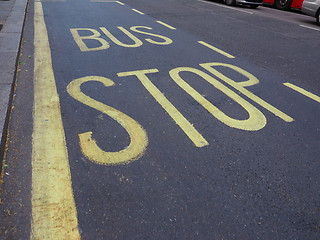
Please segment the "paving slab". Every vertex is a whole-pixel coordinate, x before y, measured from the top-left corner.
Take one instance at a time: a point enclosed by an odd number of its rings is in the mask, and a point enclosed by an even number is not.
[[[10,92],[11,88],[11,84],[0,84],[0,94],[2,98],[0,100],[0,121],[4,121],[5,119],[5,115],[7,110],[8,98],[9,97],[8,92]]]
[[[9,33],[1,31],[0,34],[0,53],[11,52],[15,52],[17,53],[19,49],[20,39],[21,33]]]
[[[9,33],[10,32],[21,33],[23,25],[24,19],[24,10],[21,9],[23,8],[19,8],[18,10],[11,11],[11,12],[8,17],[6,23],[1,32],[5,32]]]
[[[2,1],[0,0],[0,25],[3,25],[5,22],[10,13],[11,10],[15,2],[15,0],[6,1]]]
[[[8,109],[8,105],[10,101],[11,95],[12,84],[0,84],[0,120],[1,126],[6,125],[7,113]],[[4,142],[5,140],[6,128],[2,128],[2,127],[0,129],[0,136],[2,136],[1,142]],[[4,144],[6,143],[2,143],[3,145],[1,145],[0,153],[3,154],[4,149]]]
[[[0,57],[0,85],[3,84],[12,84],[12,81],[14,80],[11,79],[15,72],[16,68],[16,64],[17,54],[14,52],[1,52]],[[1,97],[3,96],[1,95],[0,95]]]
[[[17,62],[17,57],[19,53],[21,38],[25,16],[25,12],[28,0],[16,0],[4,1],[0,0],[0,70],[0,140],[1,138],[0,147],[0,160],[2,160],[4,152],[5,140],[6,142],[7,125],[9,117],[8,115],[11,104],[12,91],[15,78],[15,74]]]

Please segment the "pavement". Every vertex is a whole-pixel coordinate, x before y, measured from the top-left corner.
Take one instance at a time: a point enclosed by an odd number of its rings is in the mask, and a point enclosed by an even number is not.
[[[0,0],[0,134],[1,138],[0,149],[0,159],[2,159],[4,152],[8,125],[12,100],[14,90],[16,70],[18,59],[18,54],[20,49],[20,45],[27,4],[29,0],[12,0],[6,1]]]

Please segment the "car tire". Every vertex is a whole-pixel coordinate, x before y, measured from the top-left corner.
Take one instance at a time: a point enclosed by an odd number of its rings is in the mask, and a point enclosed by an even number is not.
[[[236,0],[225,0],[225,3],[229,6],[234,6],[236,4]]]
[[[319,26],[320,24],[320,7],[318,11],[316,14],[316,21]]]
[[[250,5],[250,8],[253,9],[259,8],[257,7],[260,5]]]
[[[277,9],[286,10],[290,9],[291,5],[293,0],[275,0],[274,4]]]

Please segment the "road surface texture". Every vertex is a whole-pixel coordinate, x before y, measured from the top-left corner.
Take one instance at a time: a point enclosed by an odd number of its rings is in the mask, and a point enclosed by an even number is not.
[[[284,12],[269,8],[228,7],[220,2],[189,0],[128,0],[116,1],[94,0],[45,0],[30,1],[24,31],[14,103],[9,130],[7,151],[3,171],[0,238],[5,239],[239,239],[291,239],[312,240],[320,239],[320,70],[319,66],[320,28],[314,23],[314,19],[295,12]]]

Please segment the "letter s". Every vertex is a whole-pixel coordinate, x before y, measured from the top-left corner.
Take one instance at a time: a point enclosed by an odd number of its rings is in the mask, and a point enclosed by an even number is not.
[[[134,26],[129,29],[135,32],[147,35],[156,37],[165,40],[161,42],[155,41],[153,40],[148,38],[146,39],[145,40],[153,44],[160,45],[168,45],[172,43],[173,41],[171,39],[164,36],[159,35],[142,31],[141,30],[137,30],[138,28],[149,29],[147,30],[152,30],[152,28],[151,27],[141,26]]]
[[[108,165],[112,165],[125,164],[138,159],[142,156],[148,144],[148,138],[146,133],[142,126],[136,121],[127,115],[113,108],[93,99],[82,92],[80,87],[84,83],[92,81],[101,82],[106,88],[114,85],[113,81],[107,78],[98,76],[86,76],[88,77],[79,78],[72,81],[67,87],[68,93],[74,98],[82,103],[95,109],[109,116],[118,122],[126,130],[130,137],[130,142],[129,146],[118,152],[108,152],[104,151],[97,145],[95,140],[92,139],[92,132],[86,132],[79,135],[81,149],[84,155],[88,157],[88,159],[99,164]]]

